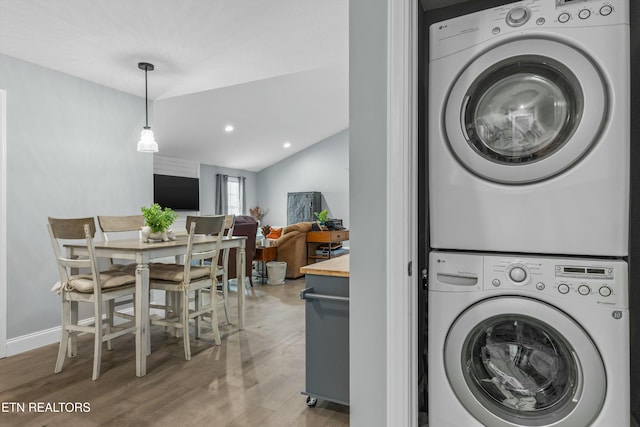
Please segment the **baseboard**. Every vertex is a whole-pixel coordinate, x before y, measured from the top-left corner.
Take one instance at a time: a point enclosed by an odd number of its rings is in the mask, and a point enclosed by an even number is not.
[[[56,327],[36,332],[14,338],[8,339],[6,344],[7,356],[8,357],[49,345],[59,343],[61,335],[61,326]],[[79,324],[84,326],[92,324],[95,321],[93,317],[79,321]],[[119,311],[133,315],[133,307]],[[116,324],[123,321],[123,319],[116,318]]]
[[[52,344],[60,342],[61,331],[61,327],[57,327],[13,338],[7,340],[7,357],[13,356],[18,354]],[[93,319],[85,321],[87,324],[92,323]],[[85,324],[83,320],[82,324]]]

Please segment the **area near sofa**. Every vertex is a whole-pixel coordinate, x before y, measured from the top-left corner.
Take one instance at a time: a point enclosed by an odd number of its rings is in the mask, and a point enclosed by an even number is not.
[[[329,231],[312,231],[313,222],[300,222],[283,227],[281,236],[277,239],[269,239],[269,245],[277,247],[277,254],[276,261],[287,263],[286,272],[286,279],[293,279],[301,277],[305,274],[300,271],[302,267],[312,263],[317,259],[327,259],[333,257],[331,254],[325,255],[316,255],[315,251],[320,244],[334,244],[343,242],[349,239],[349,230]]]

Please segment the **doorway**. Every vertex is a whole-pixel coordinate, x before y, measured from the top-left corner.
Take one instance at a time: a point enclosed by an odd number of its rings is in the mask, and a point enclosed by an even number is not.
[[[7,206],[6,200],[7,196],[7,187],[6,183],[7,173],[7,164],[6,157],[7,153],[6,134],[6,91],[0,89],[0,237],[0,338],[0,358],[6,357],[6,345],[7,337],[6,333],[7,323],[7,242],[6,224]]]

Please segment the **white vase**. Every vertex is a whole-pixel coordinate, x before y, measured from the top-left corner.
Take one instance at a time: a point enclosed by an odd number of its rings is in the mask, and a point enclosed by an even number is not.
[[[147,226],[143,226],[141,230],[142,238],[143,242],[148,242],[152,240],[161,241],[165,241],[175,240],[175,236],[174,232],[170,229],[162,232],[151,232],[151,227]]]

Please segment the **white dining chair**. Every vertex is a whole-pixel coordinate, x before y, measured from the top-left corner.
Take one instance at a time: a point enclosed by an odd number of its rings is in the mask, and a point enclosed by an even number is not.
[[[171,306],[164,307],[165,316],[161,318],[153,317],[151,324],[175,328],[182,331],[185,359],[191,360],[190,339],[190,320],[195,320],[195,337],[200,338],[201,321],[205,314],[209,316],[215,343],[220,346],[221,341],[218,326],[216,303],[217,291],[216,266],[218,261],[224,230],[224,216],[210,216],[208,217],[187,217],[187,226],[189,230],[187,246],[184,257],[183,264],[174,263],[168,264],[155,263],[150,266],[149,274],[150,280],[150,289],[159,290],[172,293],[178,298],[174,298],[178,305],[178,312],[174,313]],[[214,248],[205,250],[194,250],[194,242],[198,235],[209,235],[215,237]],[[210,294],[208,304],[204,304],[202,289],[208,289]],[[190,294],[194,292],[194,309],[190,307]],[[199,264],[200,260],[209,260],[209,263]]]
[[[141,215],[113,216],[108,216],[100,215],[97,217],[99,226],[102,232],[103,241],[107,241],[114,236],[125,237],[130,237],[134,235],[140,238],[140,233],[141,229],[144,225],[144,217]],[[127,299],[109,300],[109,311],[115,315],[110,318],[113,323],[114,317],[120,317],[132,320],[134,316],[124,312],[118,312],[115,308],[127,305],[133,306],[134,298],[125,298]],[[109,269],[119,269],[131,274],[135,274],[136,263],[132,263],[122,264],[111,258],[108,258],[109,265]]]
[[[99,271],[93,241],[96,231],[94,217],[67,219],[48,218],[48,229],[58,268],[60,279],[58,290],[62,301],[62,334],[54,373],[62,372],[66,353],[70,358],[78,355],[74,337],[81,333],[94,333],[93,381],[99,378],[103,342],[107,341],[108,349],[112,349],[111,340],[120,336],[135,332],[135,322],[127,322],[114,327],[111,310],[104,311],[104,302],[109,303],[117,298],[135,295],[135,276],[121,270]],[[85,240],[88,254],[86,258],[74,258],[67,256],[63,248],[65,241]],[[91,325],[79,325],[78,320],[78,306],[80,302],[92,304],[95,322]],[[78,273],[77,269],[85,269]]]
[[[216,277],[221,279],[220,280],[217,287],[218,295],[218,304],[224,307],[225,318],[227,323],[230,324],[229,311],[229,301],[228,296],[229,286],[228,269],[230,248],[222,249],[221,262],[218,263],[216,270]],[[235,219],[235,215],[225,215],[224,224],[226,238],[231,238],[233,235]]]

